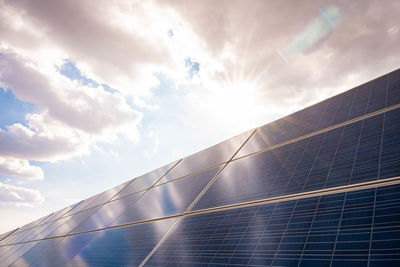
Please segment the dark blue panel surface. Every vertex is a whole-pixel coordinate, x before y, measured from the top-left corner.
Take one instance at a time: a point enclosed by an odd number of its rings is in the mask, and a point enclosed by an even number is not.
[[[31,264],[33,266],[46,266],[50,267],[57,266],[64,266],[74,257],[95,238],[102,235],[104,232],[93,232],[91,233],[69,236],[65,238],[60,242],[54,248],[49,250],[45,253],[43,253],[40,258]]]
[[[396,76],[393,72],[388,80],[388,75],[383,76],[362,85],[297,112],[278,120],[261,127],[239,152],[236,157],[240,157],[266,148],[309,133],[364,115],[384,108],[396,104],[400,103],[400,81],[395,79]],[[393,100],[389,101],[390,96]]]
[[[111,189],[99,194],[99,196],[87,205],[84,209],[88,209],[96,206],[99,205],[103,204],[108,201],[124,188],[131,182],[129,181],[128,181]]]
[[[170,171],[167,175],[160,180],[157,184],[166,183],[164,182],[170,181],[203,169],[208,168],[227,161],[231,159],[231,158],[250,135],[252,132],[252,130],[239,135],[225,141],[182,159],[177,166]]]
[[[400,69],[397,70],[389,74],[388,85],[387,105],[387,106],[391,106],[400,103]]]
[[[69,233],[73,230],[79,225],[86,220],[93,214],[97,211],[98,211],[100,207],[95,207],[72,215],[64,218],[67,219],[64,223],[60,225],[57,229],[50,233],[47,237],[55,237],[65,235]]]
[[[380,178],[386,178],[400,175],[400,111],[396,110],[378,115],[320,134],[271,150],[239,159],[229,163],[213,184],[199,201],[194,208],[201,209],[290,194],[304,192],[374,180]]]
[[[41,239],[46,237],[55,230],[69,220],[69,217],[65,217],[56,221],[45,224],[29,230],[28,234],[19,239],[18,239],[12,242],[24,242],[28,241]]]
[[[384,123],[382,150],[380,165],[380,178],[382,179],[400,175],[400,109],[396,109],[385,114]]]
[[[145,266],[201,266],[216,265],[233,266],[237,265],[256,266],[359,266],[367,265],[370,260],[370,266],[395,266],[400,264],[399,242],[400,208],[400,185],[375,189],[370,189],[283,202],[189,216],[184,218],[158,249]]]
[[[57,238],[55,239],[51,239],[39,241],[35,244],[32,246],[30,246],[29,250],[28,250],[16,260],[9,266],[19,267],[26,266],[31,266],[31,264],[37,261],[40,257],[41,256],[58,243],[64,238]],[[25,244],[28,245],[32,245],[29,243]]]
[[[76,256],[69,262],[68,266],[138,266],[156,245],[159,241],[173,225],[177,221],[176,217],[171,219],[168,219],[141,224],[117,228],[104,231],[101,236],[95,239]]]
[[[138,194],[131,195],[108,203],[103,206],[95,213],[86,220],[76,227],[72,232],[82,232],[90,230],[99,229],[109,226],[112,222],[118,218],[123,212],[137,200],[143,193],[136,193]]]
[[[208,183],[217,173],[222,167],[215,167],[215,168],[164,184],[152,188],[147,192],[137,201],[124,212],[112,225],[118,225],[143,220],[178,214],[184,212]]]
[[[133,194],[146,189],[150,187],[156,182],[172,168],[175,166],[176,162],[175,162],[143,175],[132,180],[132,182],[130,183],[117,194],[112,198],[114,200],[128,195]]]
[[[18,259],[27,251],[37,243],[38,242],[29,242],[31,243],[20,244],[14,245],[10,250],[8,254],[8,255],[1,259],[0,260],[0,266],[9,266]]]

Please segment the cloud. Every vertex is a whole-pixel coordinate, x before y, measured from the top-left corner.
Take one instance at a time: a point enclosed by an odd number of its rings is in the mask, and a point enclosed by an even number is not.
[[[131,108],[119,92],[107,92],[102,86],[94,87],[85,86],[70,80],[58,73],[56,69],[44,71],[40,69],[32,67],[32,62],[25,60],[14,54],[7,52],[0,56],[0,85],[5,88],[9,88],[21,100],[36,104],[39,108],[38,113],[26,114],[27,126],[16,124],[5,126],[6,130],[0,130],[0,156],[31,160],[54,161],[88,153],[89,146],[97,142],[111,142],[117,139],[118,135],[122,135],[130,140],[135,141],[139,139],[137,127],[142,117],[141,113]]]
[[[19,177],[30,180],[42,180],[44,175],[42,169],[39,167],[31,165],[30,164],[28,160],[15,159],[11,158],[6,158],[0,157],[0,173],[4,175],[10,176],[14,176]]]
[[[164,44],[167,37],[167,25],[166,20],[170,17],[169,12],[158,8],[150,2],[144,4],[127,1],[117,1],[81,2],[41,0],[37,1],[12,1],[2,0],[0,16],[3,21],[0,27],[3,45],[15,49],[20,53],[34,55],[30,52],[35,51],[42,61],[57,59],[64,56],[75,62],[84,74],[100,83],[105,83],[127,95],[142,96],[149,94],[149,88],[159,84],[153,73],[167,65],[171,67],[170,49]],[[27,37],[30,41],[30,45],[26,46],[23,42]],[[162,21],[158,17],[163,17]]]
[[[200,74],[205,82],[209,81],[232,84],[245,80],[259,83],[259,101],[265,106],[282,106],[295,104],[297,108],[330,96],[399,67],[398,57],[394,56],[400,54],[400,36],[396,30],[400,20],[396,12],[400,6],[399,1],[386,1],[384,5],[379,1],[370,0],[361,2],[333,1],[324,2],[324,7],[308,4],[298,5],[296,1],[273,2],[267,1],[252,1],[251,6],[245,1],[190,2],[173,0],[171,1],[160,1],[160,4],[171,7],[179,14],[199,39],[199,42],[207,44],[208,51],[221,65],[221,70],[212,72],[208,78],[202,72],[206,65],[198,58],[201,65]],[[322,21],[330,11],[333,15],[336,11],[341,13],[336,22]],[[292,56],[285,65],[276,51]],[[263,75],[265,80],[259,80]]]
[[[44,198],[40,193],[40,192],[36,190],[23,187],[15,186],[7,184],[0,182],[0,206],[21,206],[32,207],[43,202]]]
[[[0,45],[3,55],[0,59],[1,80],[19,99],[36,104],[39,108],[37,112],[27,116],[28,125],[11,124],[0,135],[2,156],[21,159],[58,160],[88,153],[90,146],[98,142],[110,142],[122,135],[138,141],[138,126],[143,115],[125,102],[131,97],[136,105],[145,108],[158,106],[157,112],[169,112],[174,109],[184,118],[184,126],[193,129],[188,133],[206,138],[209,134],[228,137],[341,92],[398,67],[400,50],[399,18],[396,12],[400,7],[398,1],[386,1],[384,5],[379,1],[327,1],[320,5],[309,3],[298,5],[297,1],[252,1],[251,6],[245,1],[111,1],[96,1],[0,0],[0,30],[2,34]],[[152,88],[159,83],[154,73],[160,73],[172,81],[174,88],[164,94],[175,94],[179,107],[170,107],[158,102],[155,106]],[[106,84],[116,91],[110,92],[99,86],[95,87],[85,86],[61,76],[56,70],[67,60],[75,64],[83,75],[99,84]]]

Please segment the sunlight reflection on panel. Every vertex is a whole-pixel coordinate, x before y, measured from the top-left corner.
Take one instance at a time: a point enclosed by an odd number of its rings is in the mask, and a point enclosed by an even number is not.
[[[213,177],[217,174],[221,167],[215,167],[215,168],[181,179],[152,188],[141,198],[133,205],[127,209],[125,213],[117,220],[112,225],[122,224],[137,221],[154,218],[171,215],[183,212],[192,202]]]
[[[69,217],[68,218],[67,216],[68,220],[50,234],[47,236],[57,236],[64,235],[69,233],[84,221],[98,210],[101,207],[94,207],[96,208],[89,209],[79,213],[73,215]]]
[[[93,240],[90,244],[81,251],[79,253],[76,257],[71,260],[67,266],[138,266],[159,241],[173,225],[177,220],[177,218],[172,218],[159,221],[111,229],[104,232],[102,236]],[[103,252],[107,250],[107,254]]]
[[[135,193],[148,188],[151,186],[167,172],[176,164],[176,161],[165,166],[145,174],[136,178],[128,185],[117,194],[111,199],[114,200],[120,198],[127,195]]]
[[[96,232],[66,237],[53,249],[49,251],[31,266],[46,266],[50,267],[57,266],[65,266],[68,262],[70,260],[76,255],[85,247],[87,246],[89,242],[95,238],[97,238],[104,234],[104,231]]]
[[[114,196],[122,189],[130,183],[130,181],[128,181],[111,189],[99,194],[99,196],[87,205],[84,209],[88,209],[104,203],[109,200]]]
[[[14,253],[11,254],[1,262],[0,263],[1,266],[28,266],[28,264],[24,262],[23,261],[21,265],[9,265],[15,261],[27,251],[37,244],[37,242],[30,242],[30,243],[15,245],[13,251]]]
[[[31,266],[31,264],[35,262],[40,256],[51,248],[59,243],[62,238],[55,238],[57,239],[53,239],[43,240],[38,242],[23,254],[19,259],[14,262],[11,266],[16,266],[20,267],[24,266]],[[26,243],[29,244],[31,243]]]
[[[95,213],[71,232],[75,232],[74,233],[86,231],[96,229],[100,229],[108,226],[124,212],[126,208],[133,204],[135,201],[142,193],[138,193],[124,198],[109,202],[103,206]]]
[[[164,177],[156,184],[164,183],[183,176],[187,175],[196,171],[202,170],[203,168],[210,167],[215,165],[229,160],[248,137],[252,131],[248,131],[240,135],[234,137],[226,141],[211,147],[185,158],[174,168]]]

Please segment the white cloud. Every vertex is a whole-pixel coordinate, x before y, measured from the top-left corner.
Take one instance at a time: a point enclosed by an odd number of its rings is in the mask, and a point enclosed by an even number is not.
[[[189,136],[198,135],[199,139],[208,138],[214,142],[296,110],[397,68],[400,51],[398,1],[386,1],[384,5],[378,0],[324,2],[323,7],[328,9],[332,6],[343,13],[341,20],[325,28],[324,15],[317,5],[305,4],[300,5],[295,1],[227,1],[100,1],[0,0],[0,31],[2,35],[0,42],[0,83],[11,89],[18,99],[36,104],[40,108],[34,113],[27,115],[27,125],[13,124],[0,131],[0,156],[8,159],[54,161],[89,153],[91,146],[101,142],[112,142],[122,135],[132,140],[138,140],[138,126],[143,115],[126,104],[126,98],[131,97],[136,105],[161,113],[179,109],[179,119]],[[76,64],[85,76],[118,90],[112,94],[101,87],[92,88],[69,80],[58,73],[57,69],[67,59]],[[169,93],[177,95],[176,107],[165,106],[162,101],[154,106],[151,88],[159,83],[153,73],[162,73],[176,85]],[[188,71],[184,63],[187,58],[199,64],[199,72],[188,82]],[[146,151],[154,154],[168,137],[164,136]],[[285,64],[277,52],[287,57]],[[284,53],[290,50],[290,58]]]
[[[5,206],[22,206],[31,207],[38,204],[42,203],[44,201],[44,197],[40,193],[40,192],[36,190],[23,187],[15,186],[7,184],[0,182],[0,205]]]
[[[97,142],[111,142],[117,139],[118,135],[122,135],[133,141],[139,140],[137,126],[143,115],[130,107],[118,92],[106,92],[103,87],[88,87],[72,81],[64,77],[56,71],[56,67],[52,70],[45,70],[33,67],[34,62],[25,60],[18,56],[7,52],[0,57],[0,85],[11,90],[19,99],[36,104],[39,108],[37,113],[28,114],[26,118],[29,125],[15,124],[6,126],[6,130],[0,130],[0,156],[31,160],[37,160],[54,161],[88,153],[89,146]]]
[[[0,173],[4,175],[10,176],[14,176],[19,177],[30,180],[42,180],[44,175],[43,170],[39,167],[31,165],[30,164],[28,160],[24,160],[11,158],[6,158],[0,157]]]

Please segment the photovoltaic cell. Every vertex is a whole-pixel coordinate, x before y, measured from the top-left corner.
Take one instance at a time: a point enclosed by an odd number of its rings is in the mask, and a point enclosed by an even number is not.
[[[20,267],[31,266],[31,264],[38,260],[43,253],[45,253],[54,246],[62,240],[62,238],[54,238],[56,239],[52,239],[42,240],[33,245],[29,243],[25,244],[30,246],[29,250],[26,250],[17,260],[13,262],[10,266]]]
[[[117,199],[126,196],[130,194],[133,194],[138,192],[149,188],[172,168],[176,165],[176,161],[163,167],[136,178],[131,181],[133,182],[130,183],[111,199]]]
[[[400,172],[400,109],[396,109],[385,114],[384,122],[384,126],[382,147],[382,151],[380,159],[380,179],[387,178],[398,176]]]
[[[400,69],[397,70],[389,74],[388,85],[387,105],[387,106],[391,106],[400,103]]]
[[[400,103],[400,87],[399,70],[390,74],[381,77],[375,80],[333,97],[307,108],[261,127],[239,152],[236,157],[240,157],[292,139],[354,118]],[[389,101],[390,96],[393,100]]]
[[[177,214],[184,212],[209,182],[217,173],[221,167],[215,167],[215,168],[180,179],[158,186],[154,187],[147,192],[137,201],[124,212],[112,225],[116,225],[166,216]]]
[[[112,229],[103,232],[100,237],[95,239],[72,259],[67,266],[138,266],[178,219],[172,218],[159,221],[150,222],[142,224],[134,225]]]
[[[376,116],[341,127],[279,148],[239,159],[228,164],[213,184],[198,202],[193,209],[201,209],[259,199],[297,193],[374,180],[378,179],[379,162],[380,154],[389,155],[384,163],[392,170],[390,177],[400,175],[400,168],[397,167],[400,157],[394,153],[393,149],[400,150],[400,141],[394,141],[391,134],[384,135],[382,140],[382,132],[389,127],[398,140],[400,129],[400,123],[394,115],[383,122],[384,114]],[[395,110],[389,113],[399,115],[399,111]],[[380,144],[389,142],[395,147]]]
[[[8,255],[0,260],[0,265],[3,266],[12,266],[11,264],[17,260],[22,255],[37,243],[38,242],[29,242],[31,243],[19,244],[15,245],[10,249],[10,253],[11,251],[13,252],[8,254]]]
[[[119,192],[124,188],[131,182],[129,181],[127,182],[122,184],[115,187],[100,194],[99,195],[96,199],[89,203],[84,209],[88,209],[99,205],[103,204],[108,201]]]
[[[192,173],[203,169],[208,168],[229,160],[250,135],[253,131],[248,131],[244,133],[234,137],[228,140],[218,144],[199,152],[185,158],[180,161],[178,165],[174,168],[157,183],[158,184],[164,183],[172,180]]]
[[[189,216],[185,217],[183,220],[156,251],[145,266],[238,266],[367,266],[370,259],[370,266],[395,266],[400,264],[399,244],[400,238],[398,226],[400,222],[400,185],[392,186],[290,201]]]
[[[95,232],[77,235],[69,236],[64,238],[55,246],[51,249],[41,255],[39,259],[31,263],[32,266],[47,266],[51,267],[56,266],[64,266],[74,257],[95,238],[105,233],[102,231],[100,232]]]
[[[69,233],[73,230],[79,225],[86,220],[93,214],[97,211],[98,211],[100,207],[95,207],[63,218],[67,219],[65,222],[47,236],[48,237],[55,237],[65,235]]]
[[[161,168],[39,219],[12,232],[0,235],[0,266],[138,266],[162,238],[171,230],[170,234],[144,266],[363,266],[400,266],[400,185],[395,185],[348,192],[211,212],[185,216],[172,231],[172,227],[181,218],[179,214],[185,211],[204,188],[249,138],[234,160],[228,163],[217,179],[195,205],[196,210],[297,193],[400,176],[400,108],[393,109],[400,101],[400,69],[377,79],[261,127],[256,131],[247,132]],[[379,110],[389,106],[392,110],[321,133],[314,132]],[[299,140],[293,139],[310,133],[315,135]],[[174,218],[162,218],[175,214]]]
[[[137,194],[130,195],[126,197],[112,201],[108,203],[103,206],[95,213],[86,220],[76,227],[72,232],[73,233],[82,232],[91,230],[100,229],[108,226],[115,220],[129,207],[144,193],[135,193]]]

